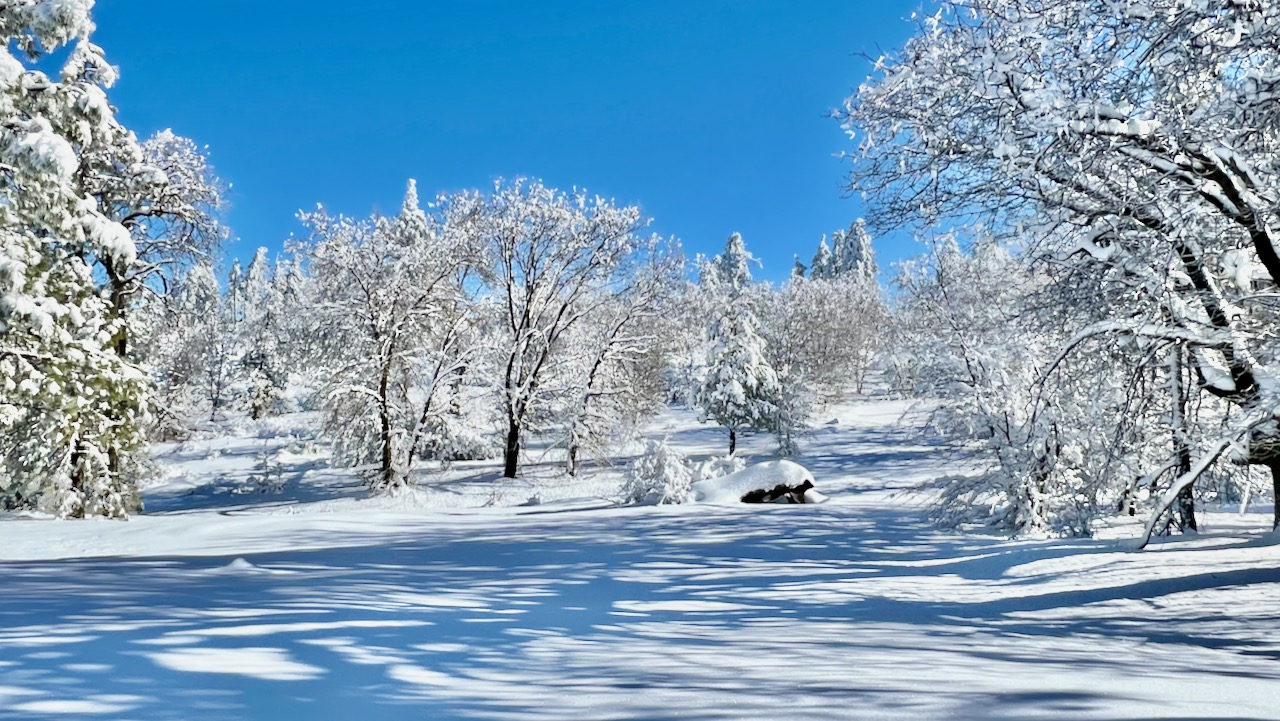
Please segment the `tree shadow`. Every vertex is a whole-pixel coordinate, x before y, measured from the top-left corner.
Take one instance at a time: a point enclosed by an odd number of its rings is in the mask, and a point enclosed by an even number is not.
[[[827,506],[756,508],[642,509],[489,518],[424,516],[421,528],[369,535],[360,545],[329,549],[324,533],[297,533],[296,550],[248,556],[126,558],[8,563],[0,569],[1,662],[0,719],[64,718],[75,712],[100,718],[201,719],[333,718],[618,719],[860,718],[1142,718],[1200,696],[1221,699],[1277,688],[1275,634],[1280,572],[1260,566],[1127,580],[1122,571],[1141,567],[1135,555],[1097,541],[1019,542],[939,533],[906,512]],[[1238,617],[1204,610],[1241,596],[1273,599]],[[1200,604],[1171,614],[1152,611],[1152,602],[1192,597]],[[1152,677],[1176,679],[1182,690],[1143,686]],[[1245,708],[1222,707],[1223,717],[1265,718]],[[1105,578],[1089,574],[1111,563],[1121,568]],[[1060,587],[1074,572],[1076,587]]]

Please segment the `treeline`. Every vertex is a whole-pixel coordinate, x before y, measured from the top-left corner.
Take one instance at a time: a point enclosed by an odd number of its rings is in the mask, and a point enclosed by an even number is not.
[[[589,459],[600,459],[666,402],[683,399],[726,426],[732,440],[741,429],[775,432],[789,449],[813,396],[836,394],[867,369],[883,307],[873,277],[827,251],[811,282],[798,278],[778,291],[752,281],[742,240],[734,236],[722,257],[700,263],[705,283],[688,282],[688,265],[674,239],[655,237],[637,208],[524,180],[440,197],[423,207],[411,182],[399,214],[356,219],[316,211],[300,217],[310,236],[275,259],[261,250],[247,266],[220,272],[223,190],[201,148],[167,131],[142,143],[118,122],[105,94],[117,75],[90,39],[92,4],[26,0],[0,8],[0,269],[0,508],[35,508],[64,517],[125,516],[138,506],[137,483],[149,473],[148,443],[183,436],[196,422],[242,412],[253,418],[290,410],[316,410],[339,465],[368,467],[371,486],[389,491],[413,483],[417,466],[466,458],[502,458],[505,476],[517,476],[525,445],[535,437],[561,446],[570,475]],[[840,323],[815,323],[843,304]],[[63,64],[57,79],[45,72],[57,57]]]
[[[369,477],[374,488],[388,491],[412,484],[421,463],[501,457],[505,476],[517,477],[525,444],[532,436],[563,450],[565,471],[573,476],[587,460],[607,461],[618,444],[636,436],[639,426],[672,401],[696,407],[727,429],[729,453],[742,429],[775,433],[784,450],[792,450],[812,404],[857,387],[868,372],[884,313],[867,235],[860,239],[844,265],[812,280],[799,275],[779,288],[753,281],[746,246],[735,233],[720,256],[695,261],[700,282],[689,282],[689,264],[674,239],[647,234],[640,211],[580,192],[564,193],[530,180],[497,184],[490,193],[468,192],[439,196],[424,207],[412,182],[397,215],[352,219],[319,211],[301,216],[311,234],[273,260],[264,248],[244,270],[236,263],[222,285],[211,261],[196,263],[176,280],[172,294],[152,296],[136,315],[148,341],[140,359],[154,374],[168,419],[167,434],[181,434],[191,419],[243,412],[255,418],[291,410],[317,410],[340,465],[376,467]]]

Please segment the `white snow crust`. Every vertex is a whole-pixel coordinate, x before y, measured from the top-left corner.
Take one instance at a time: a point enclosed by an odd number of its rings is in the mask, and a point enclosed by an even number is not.
[[[794,482],[809,468],[830,501],[785,509],[736,502],[624,507],[612,504],[623,474],[604,470],[568,482],[556,464],[531,464],[521,482],[497,482],[497,463],[465,462],[402,497],[367,499],[353,473],[330,468],[305,437],[309,417],[280,418],[227,435],[160,448],[165,480],[145,491],[149,510],[127,522],[54,520],[0,515],[0,721],[88,718],[145,720],[396,719],[531,721],[579,718],[625,720],[1045,719],[1079,721],[1158,719],[1274,719],[1280,704],[1280,560],[1266,505],[1202,513],[1202,535],[1162,539],[1144,553],[1131,550],[1140,520],[1119,519],[1094,539],[1026,540],[939,531],[927,521],[925,499],[904,491],[938,475],[966,470],[916,432],[924,418],[906,402],[878,401],[840,405],[811,431],[795,464],[768,461],[771,438],[744,438],[742,451],[759,460],[744,476]],[[687,412],[670,411],[647,430],[695,462],[724,452],[724,433]],[[282,491],[241,493],[265,447],[282,459]],[[742,489],[731,476],[710,487]],[[533,493],[547,503],[519,507]]]

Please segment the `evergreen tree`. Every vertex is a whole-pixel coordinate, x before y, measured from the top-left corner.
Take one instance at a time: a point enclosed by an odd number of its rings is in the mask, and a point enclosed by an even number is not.
[[[807,268],[801,261],[798,255],[794,257],[794,263],[791,275],[792,280],[802,279],[806,277]]]
[[[711,345],[706,376],[698,395],[699,406],[706,417],[714,420],[729,431],[730,455],[736,450],[737,431],[744,429],[775,430],[778,426],[782,390],[777,371],[769,364],[764,338],[758,334],[748,263],[750,259],[740,235],[735,232],[727,241],[724,253],[704,264],[703,279],[717,309],[717,317],[709,330]]]
[[[825,279],[834,276],[834,258],[825,236],[820,241],[819,247],[812,261],[810,268],[810,278],[817,279]]]
[[[272,267],[266,248],[259,248],[245,273],[242,288],[244,313],[241,357],[248,383],[245,401],[252,418],[258,419],[271,412],[283,394],[286,374],[280,356],[280,343],[282,332],[281,314],[283,303],[279,284],[274,281]]]
[[[853,277],[874,282],[878,271],[872,248],[872,239],[866,228],[865,221],[860,218],[853,223],[847,231],[838,231],[833,236],[834,250],[833,248],[832,276]]]
[[[116,350],[127,334],[116,293],[100,293],[93,265],[99,262],[109,277],[129,277],[137,266],[137,249],[127,228],[106,214],[84,180],[95,176],[92,153],[131,136],[117,124],[103,89],[114,81],[114,71],[89,39],[91,3],[26,2],[5,6],[0,21],[0,151],[0,315],[0,504],[33,507],[66,517],[101,516],[122,517],[137,505],[135,486],[152,394],[146,375]],[[37,70],[41,54],[74,42],[58,81]],[[24,60],[13,56],[10,49],[23,51]]]
[[[729,431],[729,454],[736,451],[737,432],[744,429],[773,430],[777,426],[782,389],[778,375],[767,359],[764,339],[757,333],[755,316],[743,303],[730,308],[711,328],[712,348],[709,355],[707,376],[699,393],[699,405],[706,417],[714,420]]]

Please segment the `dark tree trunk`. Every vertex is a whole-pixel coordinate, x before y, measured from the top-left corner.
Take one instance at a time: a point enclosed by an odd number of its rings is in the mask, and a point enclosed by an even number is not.
[[[1271,471],[1273,486],[1273,528],[1280,528],[1280,462],[1269,465]]]
[[[121,322],[114,341],[114,350],[121,360],[127,362],[129,353],[129,343],[128,328],[125,318],[129,303],[128,282],[114,267],[111,263],[106,263],[112,287],[111,298],[114,317]],[[108,448],[108,471],[113,477],[118,478],[121,470],[121,461],[118,449],[114,447]]]
[[[381,471],[383,488],[388,489],[392,487],[395,481],[392,439],[392,427],[389,405],[390,379],[390,368],[389,363],[383,366],[380,380],[379,391],[381,446]]]
[[[82,442],[77,437],[70,459],[70,483],[72,490],[83,493],[86,482],[82,460],[85,455]],[[68,516],[72,518],[85,518],[85,505],[82,499]]]
[[[1188,531],[1197,532],[1198,528],[1195,516],[1195,504],[1193,490],[1194,484],[1181,490],[1170,510],[1172,526],[1184,532]]]
[[[520,427],[518,422],[510,420],[508,429],[504,454],[504,478],[513,479],[517,477],[520,448]]]
[[[736,430],[731,428],[729,431],[729,455],[732,456],[736,449]]]
[[[1181,490],[1168,511],[1169,516],[1165,534],[1173,531],[1182,532],[1197,532],[1198,528],[1195,513],[1194,483]],[[1183,436],[1179,429],[1175,428],[1174,433],[1175,443],[1177,447],[1178,461],[1175,478],[1182,478],[1191,471],[1192,461],[1190,448],[1181,440]]]
[[[450,412],[456,415],[461,413],[461,396],[462,386],[468,369],[467,365],[459,365],[450,382],[451,389],[450,404]]]
[[[568,450],[566,469],[569,476],[576,477],[578,469],[578,459],[579,449],[575,440],[569,445]]]

